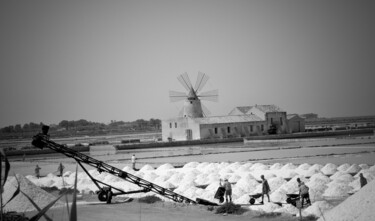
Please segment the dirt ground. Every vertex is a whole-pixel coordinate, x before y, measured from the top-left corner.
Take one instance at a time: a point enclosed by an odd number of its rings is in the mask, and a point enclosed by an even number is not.
[[[166,221],[170,220],[177,221],[191,221],[195,220],[200,221],[225,221],[229,220],[242,221],[246,220],[259,221],[274,221],[278,220],[283,221],[290,221],[299,220],[299,218],[285,214],[270,214],[266,216],[260,214],[255,211],[248,211],[241,215],[235,215],[231,214],[225,215],[215,213],[217,207],[213,207],[201,205],[191,205],[178,203],[164,202],[158,202],[151,204],[144,203],[133,200],[129,202],[124,202],[121,200],[117,203],[115,198],[113,204],[107,204],[91,198],[87,201],[83,200],[78,202],[78,220],[81,221],[106,220],[115,221],[125,220],[130,221]],[[69,220],[67,209],[66,207],[50,209],[47,214],[51,218],[55,221],[64,221]],[[30,217],[36,214],[36,212],[29,212],[24,215]],[[244,208],[248,208],[246,205]],[[45,220],[43,217],[41,220]]]

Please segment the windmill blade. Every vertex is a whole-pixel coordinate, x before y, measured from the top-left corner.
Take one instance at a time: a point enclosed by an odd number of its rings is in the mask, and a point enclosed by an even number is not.
[[[192,87],[192,85],[189,77],[187,73],[186,72],[184,73],[179,76],[178,75],[178,79],[180,82],[184,87],[187,91],[190,91]]]
[[[211,113],[208,109],[204,104],[201,104],[202,108],[203,116],[206,117],[211,115]]]
[[[204,92],[198,95],[198,97],[202,100],[210,101],[215,102],[219,101],[218,100],[218,90],[213,90],[205,92]]]
[[[174,91],[169,91],[169,97],[171,102],[175,102],[183,100],[187,98],[187,97],[186,93],[182,92]]]
[[[194,89],[197,92],[201,90],[205,85],[207,82],[209,78],[205,73],[199,72],[198,71],[198,75]]]

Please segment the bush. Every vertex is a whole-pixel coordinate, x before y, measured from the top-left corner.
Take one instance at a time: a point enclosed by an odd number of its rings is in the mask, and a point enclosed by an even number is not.
[[[233,214],[240,215],[247,211],[239,205],[233,204],[231,201],[230,203],[226,203],[220,206],[216,209],[216,214],[225,213],[229,214]]]
[[[151,204],[159,201],[163,201],[158,197],[153,195],[149,196],[147,196],[140,198],[139,197],[139,202]]]

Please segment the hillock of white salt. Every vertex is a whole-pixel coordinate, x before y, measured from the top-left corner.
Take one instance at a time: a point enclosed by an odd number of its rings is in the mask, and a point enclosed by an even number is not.
[[[347,173],[342,172],[338,171],[335,174],[330,177],[331,179],[336,181],[338,182],[349,183],[353,181],[354,180],[353,176]]]
[[[319,170],[320,171],[323,167],[323,166],[319,164],[315,164],[313,165],[308,169],[311,170]]]
[[[365,186],[356,193],[348,198],[344,201],[335,207],[325,212],[324,211],[324,216],[320,217],[318,221],[322,221],[326,220],[333,221],[343,221],[341,220],[350,221],[366,221],[375,220],[375,214],[374,210],[375,206],[375,182],[373,181]]]
[[[362,168],[356,164],[351,165],[345,172],[348,173],[355,174],[359,172]]]
[[[367,164],[359,164],[359,167],[362,169],[368,169],[369,167],[369,165]]]
[[[16,197],[7,204],[4,208],[5,211],[10,211],[21,212],[32,211],[36,210],[32,203],[25,197],[24,193],[27,194],[41,209],[57,198],[51,194],[50,194],[43,190],[39,187],[34,184],[25,177],[19,174],[15,174],[17,178],[20,183],[20,189],[23,193],[19,193]],[[17,186],[17,182],[15,177],[11,177],[6,183],[4,187],[3,202],[7,202],[12,196],[15,191]],[[54,204],[54,208],[55,207],[63,206],[65,204],[59,200]]]
[[[278,206],[280,205],[274,203],[270,203],[265,200],[266,201],[263,205],[255,206],[249,206],[249,209],[257,211],[264,213],[270,213],[275,211],[276,210],[281,208],[281,206]]]
[[[322,173],[326,175],[330,175],[334,174],[337,170],[337,166],[336,165],[331,163],[327,163],[321,170]]]
[[[321,216],[324,212],[333,208],[333,205],[332,205],[326,201],[317,201],[313,203],[311,203],[313,204],[302,211],[302,217],[312,215],[316,217],[321,217]],[[299,217],[299,213],[296,213],[297,217]]]
[[[300,167],[299,165],[297,169],[302,170],[308,170],[311,166],[311,165],[307,163],[304,163],[300,165]]]
[[[174,166],[168,163],[167,163],[165,164],[164,164],[158,167],[156,170],[159,171],[167,170],[174,169]]]
[[[251,167],[253,164],[254,163],[246,163],[242,165],[238,168],[237,172],[238,171],[242,172],[245,171],[249,171]]]
[[[268,170],[269,168],[269,166],[265,165],[262,163],[256,163],[250,167],[251,172],[252,171],[259,170]]]
[[[282,167],[281,170],[293,170],[297,168],[294,164],[290,163],[288,163]]]
[[[276,178],[269,179],[268,182],[271,190],[275,190],[277,189],[284,184],[288,182],[283,178],[281,177],[274,177]]]
[[[345,172],[351,165],[347,163],[343,164],[338,167],[337,168],[338,171]]]
[[[143,172],[144,171],[154,170],[154,167],[150,166],[152,165],[147,164],[143,166],[139,171]]]
[[[269,169],[272,170],[278,170],[282,168],[284,166],[280,163],[275,163],[271,166],[270,167]]]
[[[199,170],[203,170],[210,164],[208,162],[205,162],[201,163],[195,167],[195,168]]]
[[[190,162],[186,164],[182,167],[185,168],[195,168],[200,164],[197,162]]]
[[[328,187],[325,191],[323,195],[324,197],[333,198],[343,198],[349,196],[347,195],[353,191],[353,189],[350,185],[349,187],[349,183],[337,182],[338,181],[333,181],[327,184]]]
[[[241,176],[236,174],[232,174],[228,179],[228,182],[233,183],[237,183],[242,177]]]

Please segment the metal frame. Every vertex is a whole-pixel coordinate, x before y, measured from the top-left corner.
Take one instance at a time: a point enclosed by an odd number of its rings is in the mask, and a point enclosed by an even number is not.
[[[46,147],[63,154],[68,157],[72,158],[82,167],[85,172],[99,189],[98,193],[100,201],[106,201],[110,203],[110,198],[109,200],[102,198],[101,200],[99,195],[105,193],[109,198],[114,195],[128,194],[135,193],[143,192],[147,192],[151,191],[177,202],[183,203],[181,202],[196,204],[197,202],[193,200],[150,182],[134,175],[121,170],[117,168],[98,160],[81,153],[77,151],[60,144],[58,144],[50,140],[48,136],[42,134],[38,134],[33,137],[32,144],[37,147],[42,149]],[[139,190],[126,192],[94,178],[93,178],[83,166],[82,163],[87,164],[97,169],[99,173],[104,172],[117,176],[129,182],[137,185],[143,189]],[[119,193],[113,193],[111,189],[119,191]],[[107,188],[99,186],[99,183],[107,187]]]

